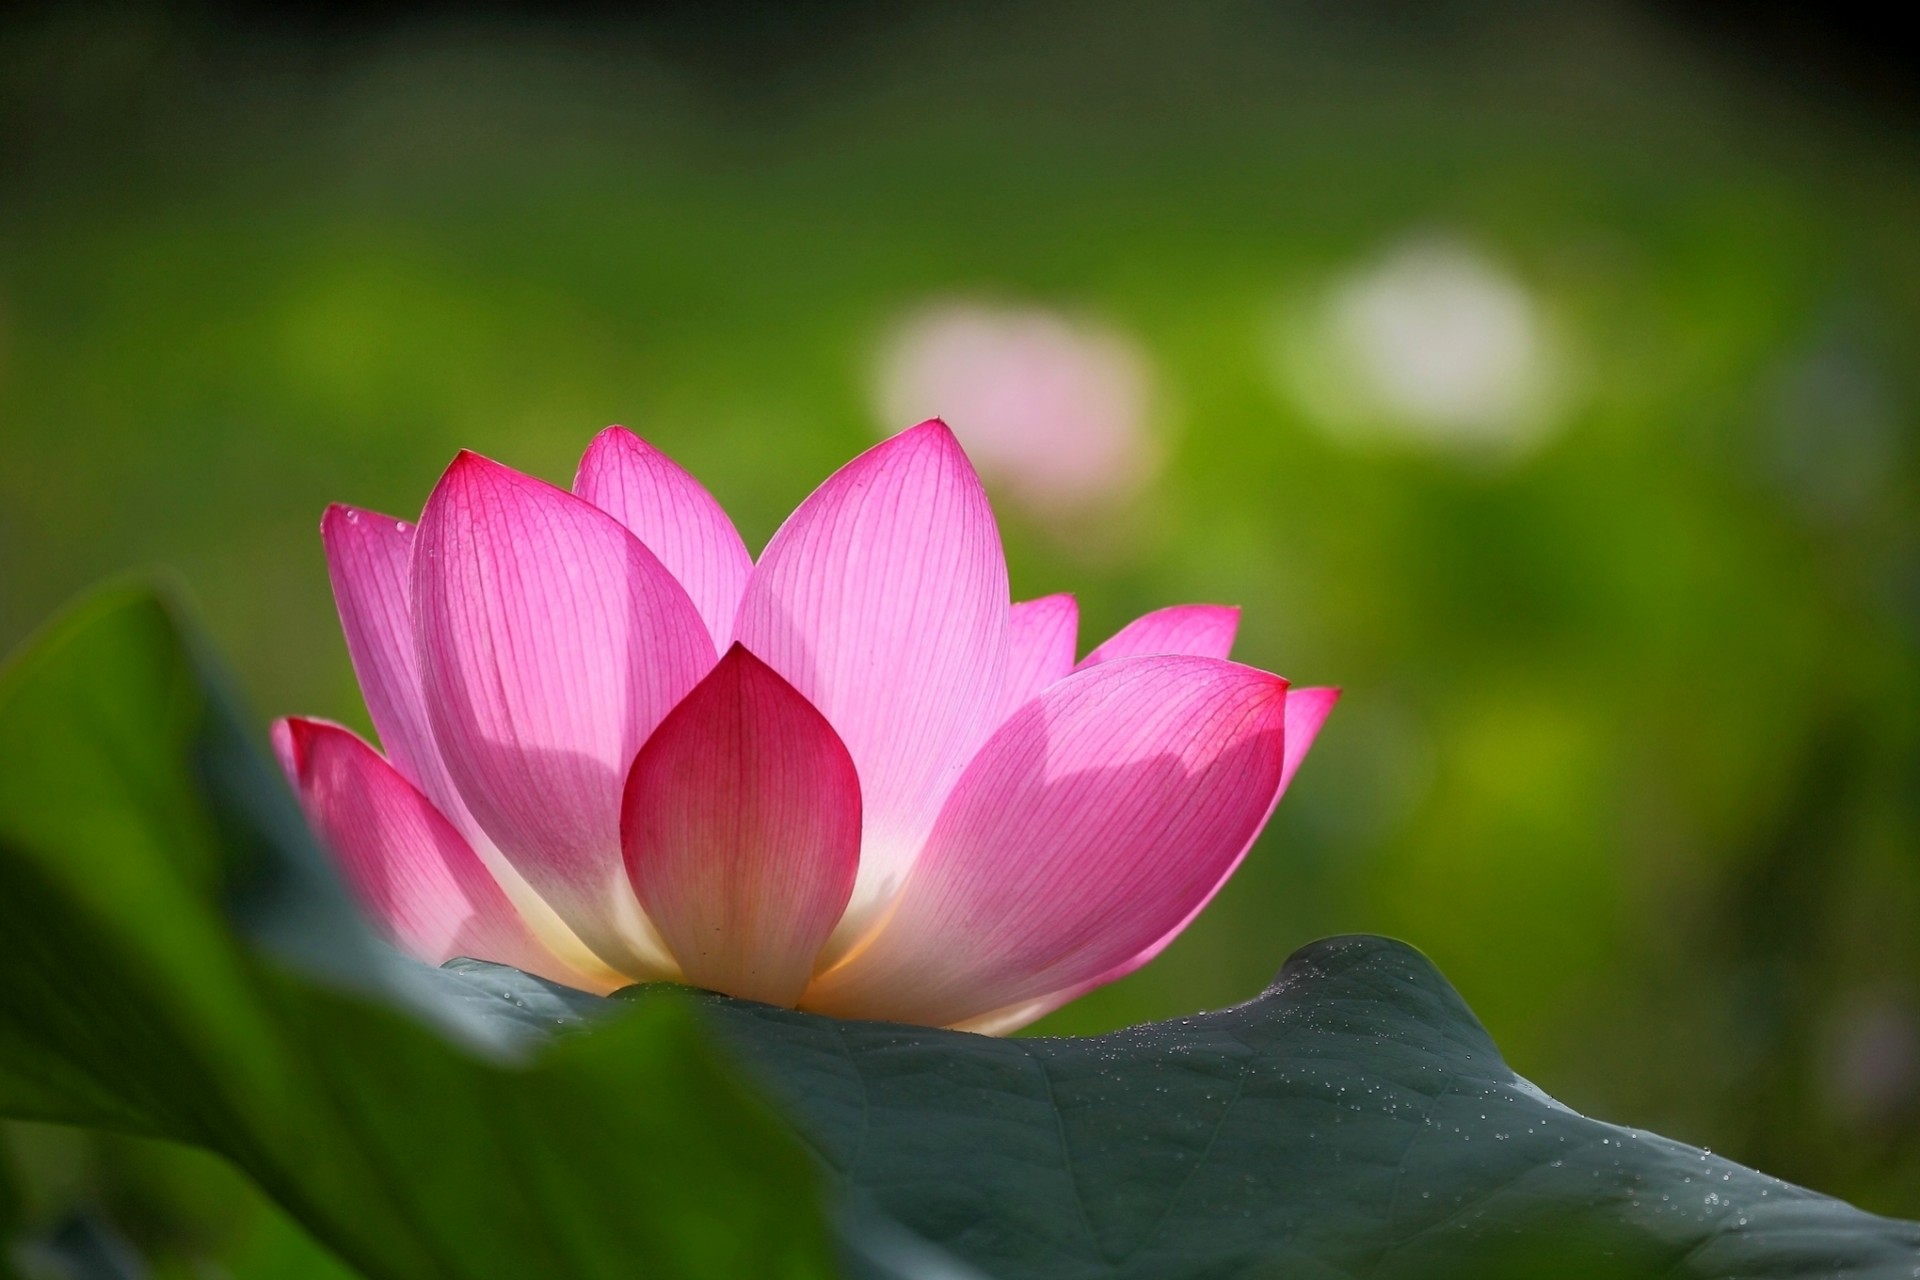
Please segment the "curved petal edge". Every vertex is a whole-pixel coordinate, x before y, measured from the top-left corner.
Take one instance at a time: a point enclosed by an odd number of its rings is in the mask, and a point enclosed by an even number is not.
[[[1251,842],[1270,812],[1283,770],[1286,682],[1275,675],[1214,659],[1159,654],[1105,663],[1062,680],[1014,715],[987,743],[952,792],[892,912],[862,946],[815,981],[802,1007],[833,1014],[954,1026],[1105,974],[1191,916]]]
[[[1072,595],[1061,593],[1013,604],[1009,614],[1009,650],[1003,714],[1011,714],[1053,683],[1069,674],[1074,669],[1079,617],[1077,601]]]
[[[619,848],[621,789],[635,753],[662,718],[713,665],[710,635],[685,591],[653,554],[617,521],[585,500],[473,454],[464,452],[449,468],[427,503],[414,543],[412,598],[422,684],[437,745],[468,809],[509,862],[603,962],[637,980],[675,976],[670,960],[632,894]]]
[[[752,558],[725,510],[697,480],[662,452],[623,427],[608,426],[591,443],[581,459],[572,491],[614,517],[639,539],[679,581],[705,621],[716,650],[722,650],[731,642],[736,612],[752,568]]]
[[[1172,606],[1152,611],[1132,621],[1090,652],[1079,665],[1080,670],[1120,658],[1153,654],[1180,654],[1225,659],[1229,656],[1237,631],[1241,610],[1235,606],[1192,604]]]
[[[1128,959],[1093,978],[1033,1000],[1022,1002],[958,1024],[959,1029],[1002,1036],[1025,1026],[1100,987],[1126,977],[1157,957],[1193,922],[1231,878],[1251,848],[1251,839],[1210,891],[1176,926]],[[1285,739],[1281,777],[1273,802],[1276,807],[1342,692],[1337,688],[1313,687],[1288,690],[1285,712]]]
[[[979,479],[949,429],[935,419],[900,434],[861,454],[824,482],[775,533],[754,571],[738,614],[736,636],[824,714],[855,761],[861,779],[864,825],[858,883],[833,947],[844,950],[864,931],[902,884],[949,788],[998,720],[1006,671],[1009,600],[1006,567],[996,523]]]
[[[621,833],[627,868],[637,895],[690,983],[747,999],[792,1007],[811,978],[815,960],[847,905],[857,872],[861,829],[860,786],[853,761],[825,719],[780,676],[741,646],[734,644],[713,670],[667,717],[639,752],[626,783]]]
[[[272,734],[274,748],[314,830],[333,857],[353,895],[394,945],[433,965],[461,956],[511,965],[575,987],[603,993],[616,985],[567,965],[536,938],[466,842],[421,793],[373,749],[346,728],[321,721],[295,718],[276,721]]]

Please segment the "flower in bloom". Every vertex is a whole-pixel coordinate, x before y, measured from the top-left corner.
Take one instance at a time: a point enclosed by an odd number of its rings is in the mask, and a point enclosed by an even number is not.
[[[666,979],[822,1013],[1006,1032],[1146,962],[1176,936],[1228,878],[1265,822],[1336,697],[1227,660],[1238,611],[1196,604],[1146,614],[1076,661],[1077,606],[1064,594],[1013,604],[995,521],[975,472],[947,427],[933,420],[878,445],[834,474],[791,515],[755,562],[718,503],[685,472],[625,429],[609,427],[588,448],[570,493],[468,452],[449,465],[416,524],[336,505],[321,528],[348,647],[385,755],[332,723],[294,718],[275,724],[275,746],[310,819],[358,898],[395,944],[434,964],[458,955],[505,963],[590,991]]]

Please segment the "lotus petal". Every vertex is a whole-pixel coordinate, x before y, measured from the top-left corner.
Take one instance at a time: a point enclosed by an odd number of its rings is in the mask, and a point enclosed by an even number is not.
[[[389,763],[408,781],[418,788],[465,840],[543,942],[578,970],[613,977],[504,857],[471,814],[448,773],[434,740],[422,693],[410,606],[410,567],[414,532],[411,524],[379,513],[336,504],[323,516],[322,537],[334,594],[354,671]]]
[[[341,726],[310,719],[283,719],[274,725],[273,742],[283,767],[322,843],[331,850],[350,890],[389,939],[404,950],[433,965],[461,956],[509,964],[557,981],[595,991],[611,989],[601,976],[584,974],[562,960],[535,937],[509,899],[464,840],[422,793],[361,739]]]
[[[603,962],[636,979],[673,976],[674,967],[633,897],[620,852],[619,815],[625,775],[643,740],[715,662],[709,634],[690,598],[656,557],[611,516],[582,499],[469,452],[452,463],[427,504],[418,530],[412,568],[412,600],[422,682],[436,742],[460,793],[480,825],[527,880]]]
[[[814,962],[844,911],[857,873],[861,827],[860,787],[854,763],[826,720],[779,675],[738,644],[667,717],[637,755],[626,784],[622,829],[627,866],[637,895],[689,982],[739,997],[792,1006],[812,976]]]
[[[1149,654],[1182,654],[1227,659],[1237,631],[1240,611],[1237,607],[1200,604],[1174,606],[1152,611],[1131,622],[1087,655],[1079,667],[1086,668],[1119,658]]]
[[[1267,817],[1284,768],[1285,680],[1217,659],[1164,655],[1115,660],[1058,682],[1013,716],[984,747],[953,791],[889,916],[864,945],[814,982],[802,1007],[838,1015],[953,1025],[1087,981],[1127,960],[1188,918],[1250,844]]]
[[[1009,645],[1008,672],[1004,696],[1004,712],[1009,714],[1039,694],[1044,688],[1073,671],[1078,629],[1078,607],[1073,595],[1057,594],[1014,604],[1009,614]]]
[[[739,602],[752,568],[752,558],[724,509],[693,477],[658,450],[624,428],[612,425],[599,434],[584,454],[574,482],[573,492],[615,517],[645,544],[682,585],[705,621],[717,652],[730,643]]]
[[[1248,850],[1241,850],[1213,888],[1174,928],[1115,967],[1087,980],[1035,1000],[1025,1002],[958,1024],[964,1029],[995,1036],[1010,1033],[1058,1009],[1093,990],[1124,977],[1151,961],[1188,927],[1237,870]],[[1276,807],[1340,695],[1338,688],[1288,689],[1285,711],[1285,737],[1282,772],[1274,803]]]
[[[736,636],[825,715],[857,764],[863,800],[864,828],[858,883],[834,946],[845,946],[865,928],[902,883],[947,791],[998,718],[1007,663],[1008,593],[1006,569],[996,524],[978,477],[944,424],[932,420],[870,449],[834,474],[797,509],[771,540],[752,576],[737,620]]]

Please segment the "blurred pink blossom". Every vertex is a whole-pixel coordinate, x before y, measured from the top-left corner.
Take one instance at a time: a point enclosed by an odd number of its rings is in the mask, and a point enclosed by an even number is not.
[[[950,301],[933,305],[907,319],[889,339],[880,364],[877,399],[882,423],[910,422],[937,413],[948,423],[991,482],[1029,512],[1043,519],[1116,503],[1134,495],[1158,470],[1159,452],[1146,424],[1152,382],[1148,358],[1135,342],[1110,329],[1071,321],[1049,310]]]
[[[275,744],[311,821],[359,899],[395,944],[434,964],[460,954],[509,964],[592,991],[661,978],[827,1013],[1006,1032],[1147,961],[1179,933],[1231,874],[1266,821],[1337,696],[1227,661],[1238,610],[1195,604],[1146,614],[1076,662],[1077,606],[1064,594],[1012,605],[996,522],[970,462],[944,424],[933,420],[882,443],[840,469],[790,516],[755,564],[719,504],[683,470],[623,428],[608,428],[588,448],[570,493],[468,452],[458,456],[435,487],[418,524],[333,506],[321,529],[348,647],[385,755],[337,725],[297,718],[275,724]]]

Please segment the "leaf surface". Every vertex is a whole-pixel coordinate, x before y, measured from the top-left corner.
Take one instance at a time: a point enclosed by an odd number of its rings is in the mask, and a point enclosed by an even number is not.
[[[886,1023],[845,1021],[715,996],[703,997],[726,1038],[753,1067],[824,1162],[878,1211],[1002,1280],[1176,1280],[1187,1277],[1720,1277],[1790,1280],[1843,1276],[1910,1280],[1920,1272],[1920,1225],[1875,1216],[1673,1140],[1578,1115],[1514,1073],[1458,994],[1417,950],[1385,938],[1348,935],[1303,947],[1259,998],[1232,1009],[1092,1037],[1005,1039]],[[540,981],[498,966],[455,962],[463,979],[518,1005]],[[572,1001],[561,1020],[584,1020],[632,994]]]
[[[1676,1141],[1577,1115],[1513,1072],[1461,998],[1418,951],[1389,939],[1349,935],[1303,947],[1261,996],[1233,1009],[1093,1037],[996,1040],[949,1031],[845,1022],[714,998],[714,1013],[826,1162],[910,1229],[1004,1280],[1278,1276],[1449,1277],[1568,1275],[1788,1278],[1847,1276],[1909,1280],[1920,1272],[1920,1225],[1877,1217]]]

